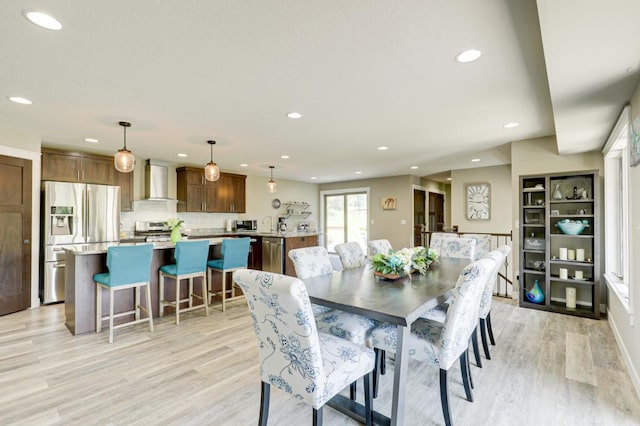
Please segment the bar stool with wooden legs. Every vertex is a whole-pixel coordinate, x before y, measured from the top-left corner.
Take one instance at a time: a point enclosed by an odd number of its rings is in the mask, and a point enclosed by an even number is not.
[[[208,305],[209,294],[207,286],[206,273],[207,260],[209,251],[209,240],[199,240],[195,241],[177,241],[174,255],[176,263],[162,266],[159,271],[159,315],[163,317],[165,305],[175,307],[176,319],[176,324],[179,324],[179,316],[181,311],[184,312],[204,307],[206,316],[209,316]],[[164,285],[165,277],[175,280],[175,301],[168,301],[165,298]],[[182,299],[180,297],[181,281],[188,278],[188,298]],[[201,283],[202,295],[195,294],[193,288],[194,278],[201,277]],[[194,296],[202,300],[202,304],[194,306],[193,301]],[[181,308],[180,304],[188,302],[188,308]]]
[[[212,286],[212,271],[217,271],[222,273],[221,295],[222,301],[222,311],[224,312],[226,308],[226,301],[238,298],[243,296],[235,296],[235,286],[232,281],[231,289],[226,290],[226,277],[227,273],[248,267],[248,260],[250,244],[250,237],[232,238],[223,239],[221,250],[222,258],[211,260],[207,262],[208,269],[209,285]],[[229,291],[231,294],[231,298],[226,298]],[[211,295],[214,295],[212,291]]]
[[[93,278],[96,284],[96,332],[100,333],[103,320],[109,319],[109,343],[113,343],[113,330],[122,327],[148,321],[150,331],[154,331],[150,292],[151,266],[153,251],[153,245],[149,244],[131,246],[119,246],[109,247],[107,251],[107,267],[110,272],[94,274]],[[134,288],[134,309],[126,312],[114,313],[114,292]],[[102,317],[102,288],[109,289],[109,315]],[[114,326],[114,319],[120,317],[134,314],[134,320],[129,322],[119,324]],[[140,287],[146,287],[146,309],[140,305]],[[147,317],[141,319],[140,309],[146,313]]]

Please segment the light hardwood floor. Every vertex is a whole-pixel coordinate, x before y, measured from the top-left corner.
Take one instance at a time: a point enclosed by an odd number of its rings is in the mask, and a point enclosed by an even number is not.
[[[0,317],[0,424],[152,425],[157,424],[205,425],[256,425],[260,397],[256,342],[245,301],[229,303],[225,315],[214,308],[209,318],[197,311],[186,313],[177,327],[171,315],[157,321],[155,333],[149,333],[146,323],[116,331],[114,344],[107,344],[108,332],[72,337],[65,327],[62,305],[48,306]],[[474,404],[465,400],[457,368],[450,376],[451,401],[454,422],[459,425],[640,425],[640,402],[633,389],[607,321],[597,321],[519,308],[510,301],[495,298],[492,314],[497,346],[491,347],[492,357],[480,370],[471,363],[475,383]],[[408,394],[409,425],[442,425],[437,370],[411,360]],[[272,393],[269,425],[311,424],[311,408],[275,389]],[[373,402],[379,411],[389,413],[393,366],[391,361],[388,366],[389,373],[383,377],[380,397]],[[325,408],[325,425],[352,425],[356,423],[329,408]]]

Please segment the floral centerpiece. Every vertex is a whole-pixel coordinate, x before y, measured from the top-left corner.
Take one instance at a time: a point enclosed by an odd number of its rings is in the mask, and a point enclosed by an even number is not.
[[[432,249],[419,246],[411,248],[404,248],[386,255],[381,253],[375,255],[370,259],[374,270],[374,274],[385,278],[394,279],[409,275],[415,271],[425,274],[432,263],[438,259],[437,252]]]
[[[170,218],[165,222],[171,231],[171,242],[175,244],[176,242],[180,241],[182,237],[180,229],[181,224],[185,222],[181,219],[177,218]]]

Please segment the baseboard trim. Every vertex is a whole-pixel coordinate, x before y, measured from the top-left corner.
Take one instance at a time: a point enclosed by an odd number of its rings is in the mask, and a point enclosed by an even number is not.
[[[609,310],[607,308],[607,319],[613,332],[615,338],[622,355],[625,364],[630,375],[631,380],[635,389],[637,395],[640,399],[640,376],[636,370],[632,362],[631,358],[621,337],[617,327],[615,323],[614,316],[609,314]]]

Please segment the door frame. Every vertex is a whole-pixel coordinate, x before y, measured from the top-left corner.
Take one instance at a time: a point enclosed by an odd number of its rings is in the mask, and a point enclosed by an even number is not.
[[[39,291],[39,261],[40,239],[40,202],[41,168],[41,153],[1,145],[2,141],[0,139],[0,155],[30,160],[32,161],[32,178],[31,201],[32,205],[31,226],[31,309],[40,306]]]
[[[350,188],[327,190],[320,190],[320,199],[318,233],[318,245],[322,247],[326,247],[325,212],[325,200],[324,202],[325,195],[345,194],[352,193],[366,193],[368,202],[367,215],[367,235],[370,235],[371,200],[370,191],[370,187],[358,187],[354,188]]]

